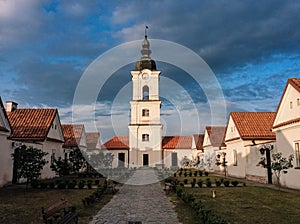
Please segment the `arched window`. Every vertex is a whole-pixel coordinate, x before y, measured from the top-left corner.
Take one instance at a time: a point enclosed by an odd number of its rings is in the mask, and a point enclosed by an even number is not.
[[[149,109],[143,109],[142,112],[142,116],[147,117],[149,117]]]
[[[141,99],[145,100],[149,100],[149,87],[146,85],[145,85],[142,90],[143,90],[143,98]]]
[[[149,134],[142,134],[142,141],[149,141]]]

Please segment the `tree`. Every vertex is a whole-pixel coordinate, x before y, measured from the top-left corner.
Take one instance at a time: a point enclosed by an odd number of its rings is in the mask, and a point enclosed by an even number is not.
[[[50,167],[56,174],[62,177],[62,176],[66,176],[69,175],[72,169],[70,162],[66,159],[62,159],[61,157],[57,158],[59,159],[53,158],[53,161]]]
[[[292,163],[294,156],[292,155],[291,154],[288,158],[282,157],[282,153],[276,153],[272,155],[271,169],[272,169],[274,174],[275,174],[278,186],[280,187],[280,179],[282,172],[285,174],[288,172],[288,169],[293,167]],[[265,157],[262,157],[259,162],[259,164],[265,168],[267,168],[266,159]]]
[[[69,154],[69,160],[71,164],[72,172],[77,173],[83,168],[86,167],[86,161],[79,148],[74,148]]]
[[[39,177],[41,175],[41,171],[47,162],[44,158],[48,153],[44,152],[40,149],[35,148],[31,147],[27,147],[26,145],[22,145],[15,149],[15,151],[12,155],[14,162],[14,169],[16,172],[17,179],[24,178],[26,179],[26,189],[28,188],[28,184]]]

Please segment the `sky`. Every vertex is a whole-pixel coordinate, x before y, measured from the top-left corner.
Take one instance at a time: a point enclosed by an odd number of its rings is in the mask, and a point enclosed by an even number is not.
[[[149,27],[147,31],[153,60],[160,57],[159,52],[168,53],[169,61],[156,61],[157,67],[161,72],[161,84],[160,88],[162,103],[161,120],[164,127],[163,135],[189,135],[202,132],[206,125],[226,125],[229,112],[234,111],[276,111],[281,96],[288,78],[300,76],[300,13],[300,2],[272,0],[256,1],[212,0],[196,1],[174,1],[170,0],[154,1],[132,0],[126,1],[64,0],[60,1],[40,0],[0,0],[0,95],[3,101],[16,101],[19,108],[44,108],[53,107],[58,109],[62,123],[84,123],[87,131],[99,131],[103,142],[116,135],[128,135],[131,93],[131,76],[130,71],[134,69],[134,62],[126,64],[111,74],[100,69],[96,80],[106,81],[99,92],[95,101],[75,106],[80,115],[74,118],[74,97],[87,68],[98,58],[121,45],[131,46],[108,61],[110,67],[114,68],[115,63],[127,57],[127,53],[136,54],[136,61],[140,59],[141,43],[144,37],[145,25]],[[210,79],[199,71],[195,78],[180,65],[167,63],[177,56],[173,51],[165,52],[164,48],[157,48],[155,40],[169,41],[192,51],[204,61],[213,74]],[[218,100],[212,99],[213,88],[222,93]],[[191,62],[191,58],[187,57],[179,62],[186,65]],[[198,69],[195,65],[191,64],[191,69]],[[215,85],[211,86],[209,80],[213,80]],[[95,116],[89,116],[92,109]],[[90,92],[88,85],[84,91]]]

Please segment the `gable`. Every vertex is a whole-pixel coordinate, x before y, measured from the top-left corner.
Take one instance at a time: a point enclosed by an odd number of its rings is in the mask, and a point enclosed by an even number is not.
[[[300,92],[298,88],[289,81],[288,81],[277,110],[276,117],[273,124],[273,128],[275,128],[289,124],[295,122],[299,122],[300,120]]]
[[[238,129],[237,129],[233,119],[231,115],[229,115],[229,116],[226,132],[225,138],[225,142],[236,139],[239,139],[241,137],[238,131]]]
[[[7,132],[7,133],[11,132],[11,129],[9,121],[3,104],[1,97],[0,98],[0,132]]]
[[[203,147],[206,147],[211,145],[211,143],[208,131],[207,130],[206,128],[205,130],[203,142]]]
[[[59,117],[58,113],[56,113],[55,118],[54,118],[49,130],[47,137],[47,139],[52,140],[54,140],[64,142],[64,137],[63,135],[61,126]]]

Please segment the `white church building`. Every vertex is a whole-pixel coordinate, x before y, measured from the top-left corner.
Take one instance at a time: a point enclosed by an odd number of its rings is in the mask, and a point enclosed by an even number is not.
[[[159,81],[161,71],[157,70],[155,61],[151,59],[150,54],[151,54],[150,45],[146,34],[142,43],[141,58],[136,64],[135,69],[131,71],[132,79],[132,99],[130,103],[131,110],[130,111],[129,136],[116,136],[111,139],[102,145],[102,149],[107,150],[114,155],[113,167],[139,167],[143,166],[156,167],[166,167],[179,166],[181,159],[186,155],[189,159],[192,155],[192,140],[192,136],[187,140],[186,136],[162,136],[162,132],[163,126],[160,119],[161,101],[159,95]],[[170,141],[177,144],[170,145]]]

